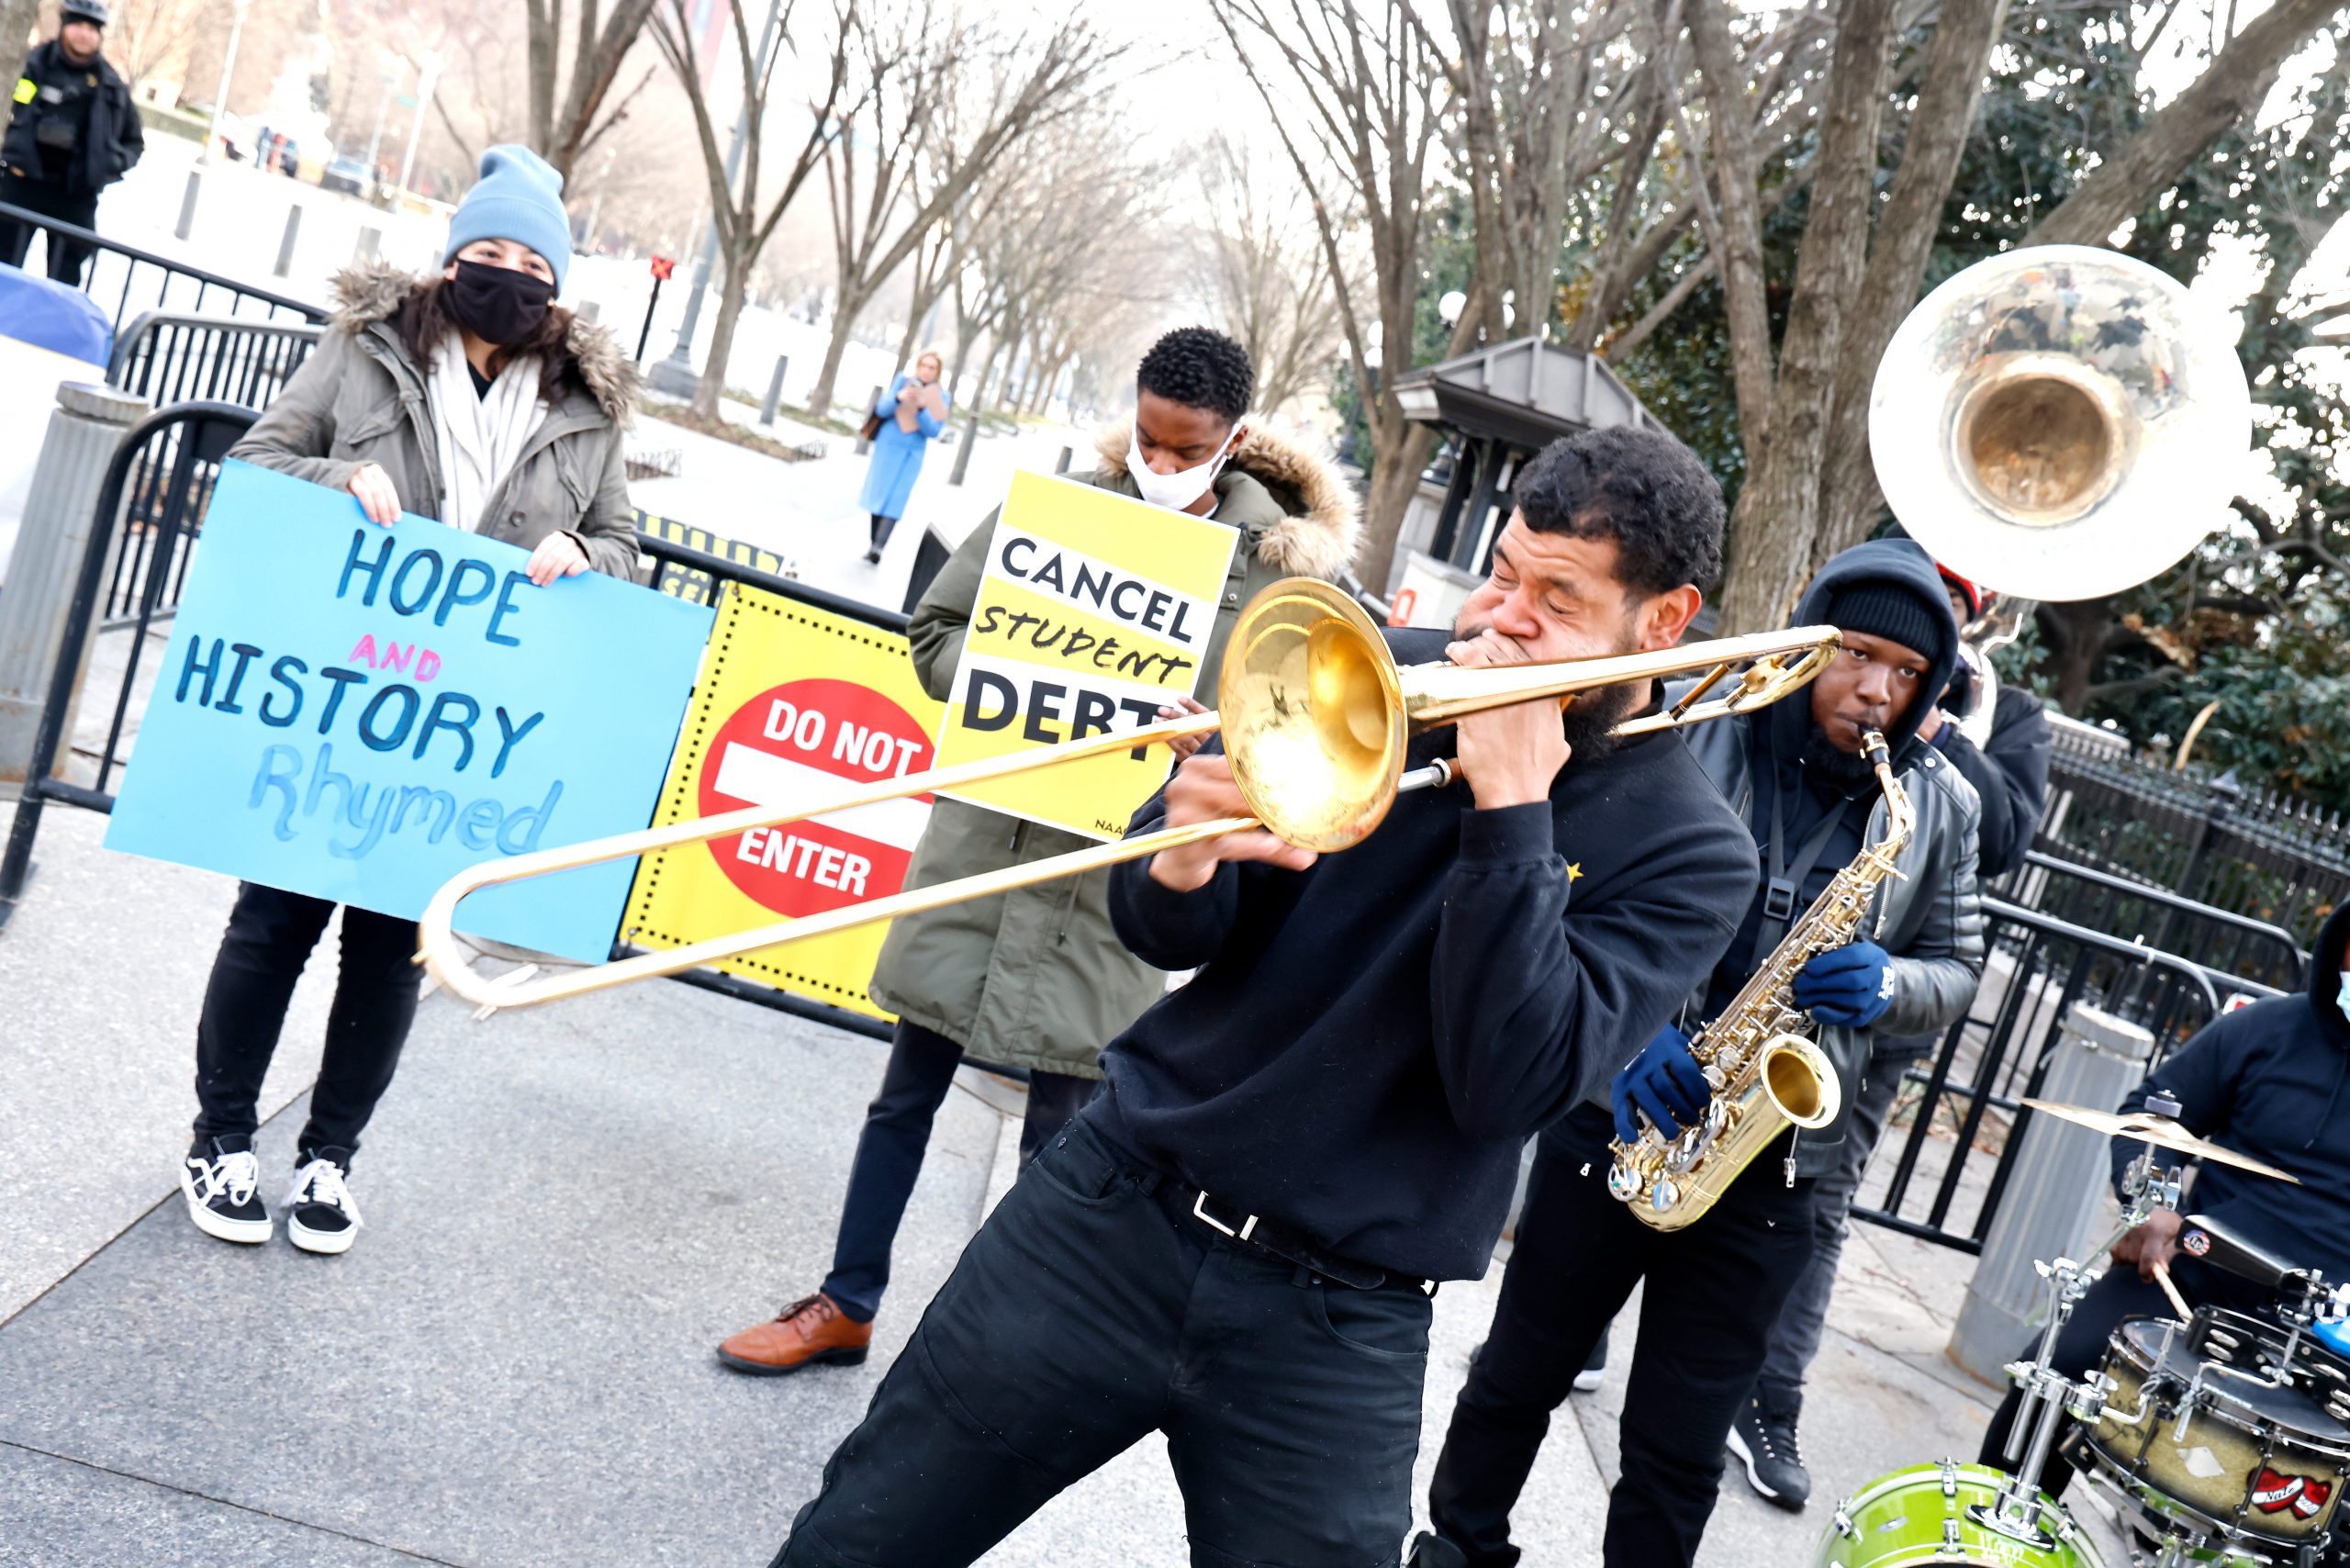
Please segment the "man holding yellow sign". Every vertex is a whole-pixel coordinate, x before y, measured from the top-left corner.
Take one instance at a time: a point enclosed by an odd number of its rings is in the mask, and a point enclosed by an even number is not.
[[[909,632],[915,671],[927,692],[949,705],[937,748],[940,765],[1143,724],[1213,686],[1235,617],[1257,590],[1285,576],[1337,577],[1351,558],[1358,532],[1353,497],[1332,466],[1280,437],[1245,423],[1254,374],[1239,345],[1207,328],[1169,332],[1141,360],[1134,426],[1104,433],[1099,471],[1084,485],[1025,475],[950,559],[915,610]],[[852,1164],[832,1270],[820,1289],[719,1348],[724,1365],[760,1375],[863,1361],[887,1279],[893,1236],[919,1171],[933,1119],[964,1053],[1031,1072],[1023,1160],[1043,1147],[1094,1091],[1098,1052],[1164,991],[1166,976],[1127,952],[1110,924],[1106,871],[901,918],[893,923],[870,988],[874,1002],[900,1015],[893,1049]],[[1064,767],[935,804],[904,882],[910,890],[1039,860],[1124,834],[1128,818],[1164,781],[1171,756],[1162,750]]]

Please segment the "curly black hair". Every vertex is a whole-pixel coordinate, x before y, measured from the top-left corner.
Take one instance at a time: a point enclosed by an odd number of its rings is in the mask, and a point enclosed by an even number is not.
[[[1615,540],[1618,549],[1617,577],[1642,598],[1685,584],[1709,588],[1721,570],[1725,509],[1720,487],[1697,457],[1678,440],[1661,432],[1628,426],[1589,431],[1554,442],[1522,467],[1512,487],[1512,500],[1533,532]]]
[[[1189,327],[1171,330],[1158,339],[1142,358],[1137,371],[1137,386],[1143,390],[1189,407],[1208,409],[1227,421],[1237,421],[1248,411],[1253,393],[1254,372],[1246,351],[1234,339],[1207,327]]]

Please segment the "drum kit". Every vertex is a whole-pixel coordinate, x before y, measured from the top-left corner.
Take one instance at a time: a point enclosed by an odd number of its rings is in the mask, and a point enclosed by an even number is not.
[[[2185,1217],[2180,1248],[2273,1294],[2266,1316],[2207,1306],[2189,1308],[2158,1264],[2155,1274],[2179,1311],[2177,1319],[2127,1319],[2112,1333],[2102,1365],[2076,1381],[2052,1366],[2058,1338],[2093,1278],[2089,1269],[2066,1258],[2038,1266],[2049,1284],[2050,1308],[2035,1357],[2007,1368],[2023,1395],[2006,1454],[2009,1469],[1942,1462],[1881,1476],[1840,1506],[1814,1563],[1822,1568],[2104,1568],[2104,1559],[2070,1513],[2036,1483],[2049,1454],[2059,1451],[2119,1499],[2141,1568],[2322,1568],[2339,1515],[2350,1545],[2350,1516],[2341,1512],[2350,1458],[2350,1289],[2337,1288],[2199,1215]],[[2211,1159],[2288,1182],[2296,1178],[2191,1134],[2176,1119],[2177,1104],[2155,1096],[2145,1112],[2121,1115],[2041,1101],[2026,1101],[2041,1113],[2145,1145],[2121,1182],[2126,1212],[2104,1251],[2159,1210],[2177,1211],[2180,1181],[2163,1155]]]

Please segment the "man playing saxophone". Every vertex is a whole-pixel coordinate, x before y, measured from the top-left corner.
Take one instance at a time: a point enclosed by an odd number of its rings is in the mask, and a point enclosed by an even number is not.
[[[1792,1005],[1811,1014],[1844,1107],[1858,1100],[1874,1028],[1914,1034],[1947,1026],[1971,1002],[1982,968],[1982,925],[1975,884],[1978,802],[1971,786],[1914,732],[1953,673],[1959,633],[1930,558],[1908,542],[1874,542],[1841,553],[1817,575],[1790,624],[1831,623],[1844,632],[1845,649],[1800,700],[1687,733],[1689,751],[1753,834],[1763,880],[1706,986],[1610,1085],[1608,1104],[1593,1096],[1544,1133],[1491,1333],[1459,1398],[1430,1492],[1431,1532],[1415,1542],[1416,1568],[1501,1568],[1518,1560],[1508,1520],[1553,1411],[1635,1285],[1646,1282],[1621,1429],[1621,1476],[1611,1495],[1604,1550],[1606,1568],[1667,1568],[1692,1563],[1716,1497],[1727,1437],[1748,1401],[1778,1308],[1812,1255],[1816,1181],[1838,1162],[1843,1119],[1778,1137],[1701,1216],[1679,1230],[1651,1227],[1608,1190],[1614,1142],[1636,1142],[1644,1117],[1667,1137],[1703,1121],[1713,1092],[1690,1049],[1690,1036],[1729,1007],[1835,877],[1879,844],[1894,857],[1852,940],[1805,961],[1792,981]],[[1880,732],[1915,819],[1903,844],[1862,739]]]

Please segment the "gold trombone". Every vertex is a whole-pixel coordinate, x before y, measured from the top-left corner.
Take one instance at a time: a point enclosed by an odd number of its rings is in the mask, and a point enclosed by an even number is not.
[[[1695,686],[1663,711],[1618,725],[1617,734],[1642,734],[1763,707],[1808,682],[1841,644],[1835,627],[1801,627],[1625,655],[1493,667],[1396,665],[1376,625],[1344,590],[1313,578],[1273,583],[1244,608],[1228,644],[1219,681],[1219,711],[849,789],[834,798],[787,806],[761,805],[479,864],[453,878],[435,893],[420,921],[419,961],[452,993],[487,1010],[534,1005],[725,960],[755,951],[1095,869],[1236,832],[1267,827],[1290,844],[1325,853],[1352,846],[1374,830],[1400,791],[1450,783],[1450,762],[1404,771],[1410,735],[1475,711],[1702,670]],[[467,894],[487,887],[930,792],[951,791],[1038,767],[1221,730],[1237,783],[1252,814],[1170,828],[1041,860],[515,985],[475,975],[453,931],[456,907]],[[1707,697],[1745,665],[1723,696]]]

